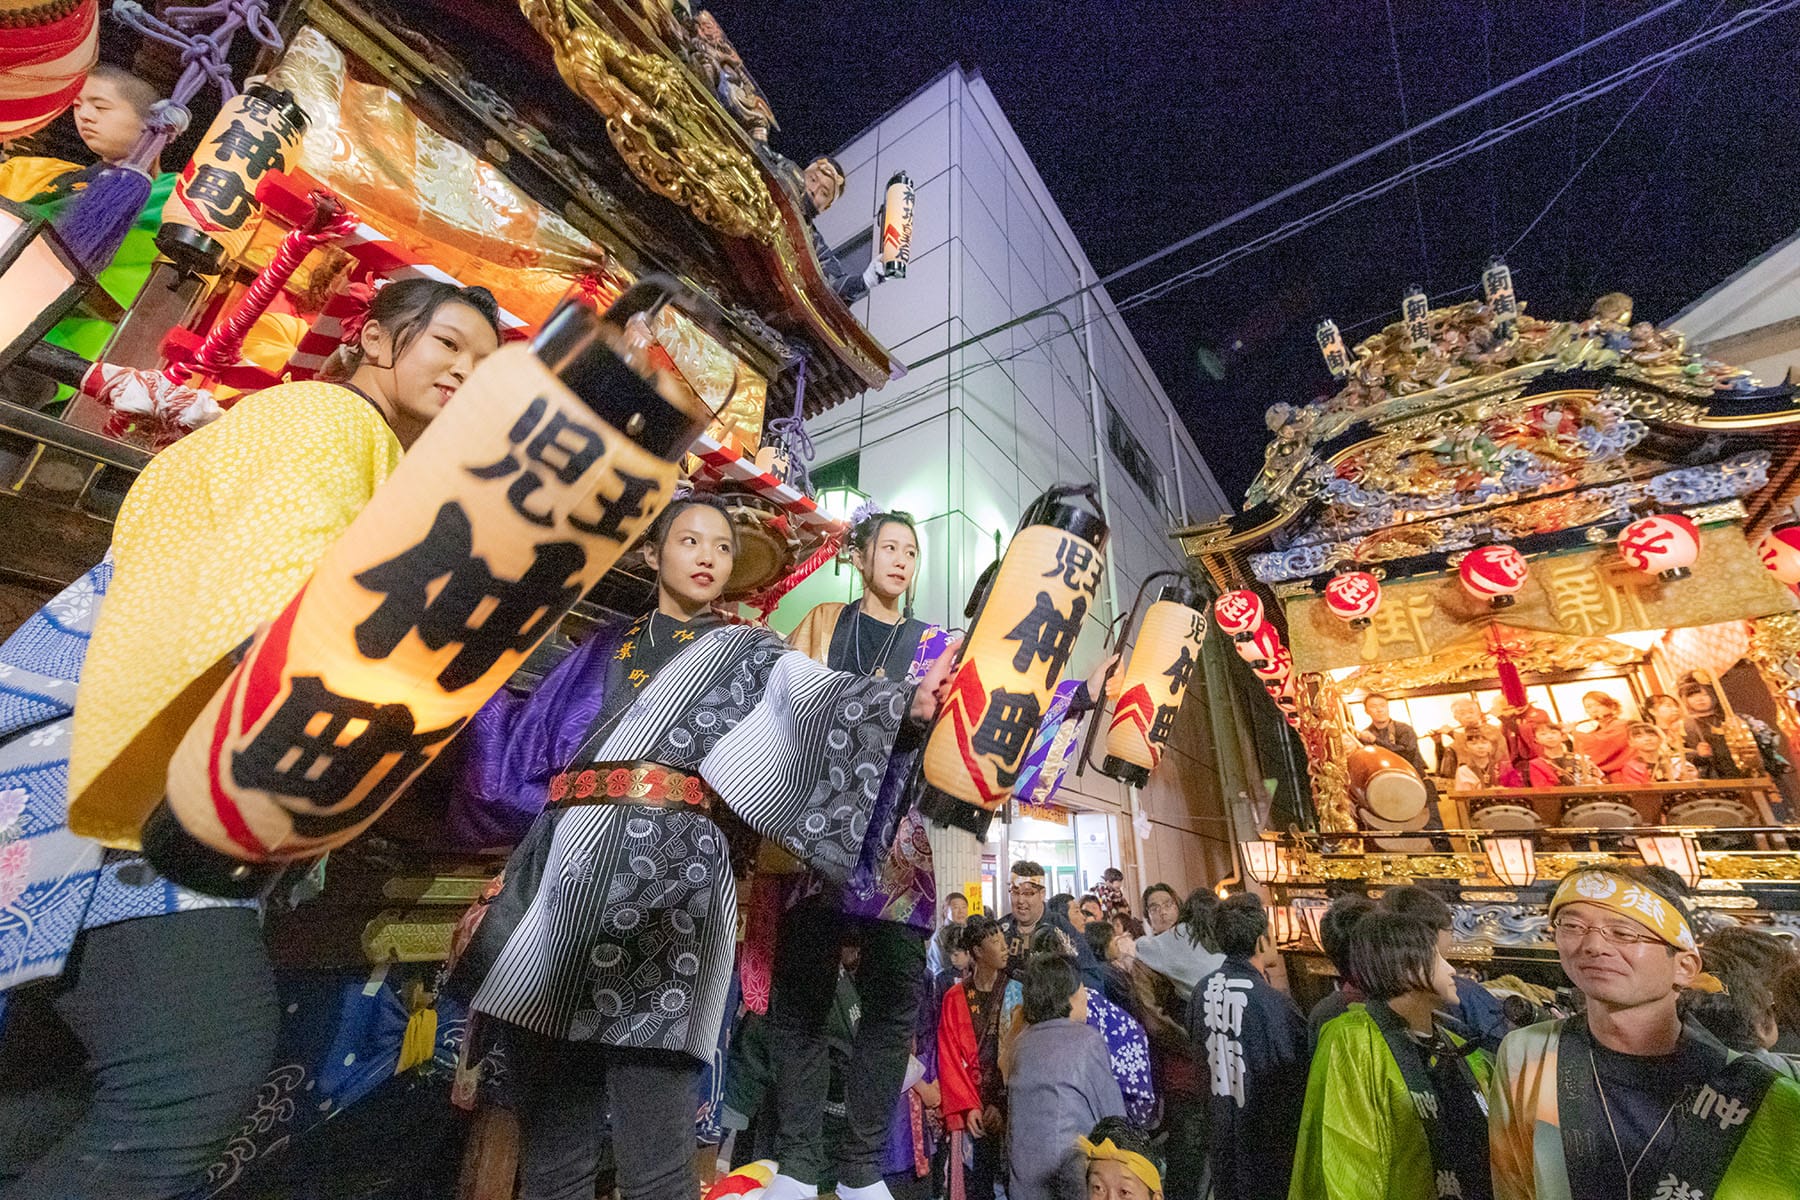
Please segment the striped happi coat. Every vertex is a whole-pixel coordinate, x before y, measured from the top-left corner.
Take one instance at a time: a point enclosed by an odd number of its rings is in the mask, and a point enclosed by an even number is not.
[[[913,685],[830,671],[758,627],[677,622],[654,614],[620,632],[602,631],[563,662],[528,700],[501,696],[473,722],[465,787],[475,800],[503,809],[542,808],[552,775],[596,763],[649,761],[701,776],[737,817],[822,872],[841,880],[857,865],[892,745],[910,707]],[[473,1009],[548,1036],[622,1046],[682,1050],[704,1060],[712,1055],[725,1013],[736,931],[736,898],[725,838],[704,810],[606,804],[553,808],[538,814],[505,869],[504,880],[456,968],[452,988],[473,994]],[[655,633],[661,654],[646,650],[646,631]]]

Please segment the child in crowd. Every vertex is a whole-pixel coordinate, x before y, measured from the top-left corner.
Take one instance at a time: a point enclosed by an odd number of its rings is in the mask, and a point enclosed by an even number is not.
[[[1084,1186],[1082,1157],[1076,1152],[1077,1138],[1102,1118],[1124,1116],[1124,1098],[1112,1068],[1105,1037],[1087,1024],[1089,994],[1069,960],[1052,952],[1032,955],[1024,974],[1022,1008],[1026,1025],[1014,1043],[1008,1086],[1008,1154],[1010,1165],[1009,1200],[1061,1200],[1078,1195]]]
[[[963,1133],[974,1139],[971,1170],[965,1194],[988,1200],[1005,1167],[1003,1146],[1006,1090],[999,1066],[1002,1014],[1007,982],[1008,949],[1004,932],[993,917],[972,915],[964,927],[962,946],[972,959],[968,975],[944,994],[938,1032],[938,1065],[943,1121],[951,1137],[950,1168],[953,1179],[962,1174]]]

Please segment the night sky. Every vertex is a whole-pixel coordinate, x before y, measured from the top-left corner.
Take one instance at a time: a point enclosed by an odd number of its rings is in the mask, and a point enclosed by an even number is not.
[[[1098,271],[1105,275],[1659,6],[1650,0],[1495,0],[1432,4],[1330,0],[1286,4],[1068,0],[1057,4],[835,0],[814,4],[710,0],[783,125],[775,145],[796,159],[840,147],[953,62],[982,72]],[[1321,316],[1336,318],[1350,344],[1397,317],[1400,295],[1416,282],[1437,302],[1466,299],[1490,256],[1504,253],[1529,312],[1558,319],[1584,315],[1594,296],[1620,289],[1633,295],[1638,319],[1663,320],[1795,231],[1800,210],[1799,125],[1800,9],[1793,9],[1394,190],[1126,314],[1131,330],[1202,447],[1226,494],[1239,499],[1262,459],[1264,407],[1279,400],[1304,401],[1331,389],[1311,333]],[[1109,285],[1116,301],[1552,101],[1753,6],[1733,0],[1689,0],[1598,48],[1189,249]],[[1587,165],[1533,230],[1527,229],[1585,161]]]

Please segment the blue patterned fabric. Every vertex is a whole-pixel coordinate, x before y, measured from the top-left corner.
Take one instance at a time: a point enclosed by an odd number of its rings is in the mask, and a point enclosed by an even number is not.
[[[71,833],[67,827],[68,750],[78,685],[92,630],[114,572],[110,555],[42,607],[0,647],[0,1014],[7,991],[23,983],[60,974],[79,931],[120,921],[202,907],[255,905],[255,901],[222,901],[185,891],[158,877],[139,855],[103,851],[99,844]]]

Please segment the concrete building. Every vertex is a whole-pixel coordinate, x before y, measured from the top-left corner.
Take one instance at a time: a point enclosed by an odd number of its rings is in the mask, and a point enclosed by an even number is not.
[[[850,487],[921,518],[922,559],[917,616],[959,627],[967,595],[1028,502],[1052,483],[1098,481],[1111,527],[1107,572],[1071,668],[1084,676],[1098,663],[1107,629],[1151,572],[1184,565],[1170,529],[1215,518],[1230,506],[1103,289],[977,341],[969,340],[1094,282],[1093,269],[981,76],[952,67],[836,153],[848,176],[846,193],[817,223],[853,274],[865,267],[873,250],[872,222],[891,176],[904,169],[917,188],[915,228],[907,277],[885,283],[855,305],[857,315],[910,369],[908,375],[812,421],[815,484]],[[1124,788],[1094,771],[1063,785],[1069,822],[1028,820],[993,827],[985,851],[987,879],[1004,889],[1007,865],[1024,856],[1046,861],[1055,891],[1090,887],[1107,865],[1126,865],[1129,884],[1165,879],[1182,889],[1229,874],[1231,855],[1205,733],[1204,696],[1192,696],[1169,756],[1140,799],[1151,836],[1131,846],[1134,802]],[[852,572],[824,570],[781,606],[788,622],[796,621],[813,602],[854,595]],[[942,887],[973,880],[974,860],[939,864]],[[1004,910],[1004,897],[990,890],[989,902]]]
[[[1665,323],[1686,334],[1692,349],[1749,370],[1765,385],[1778,385],[1791,369],[1800,368],[1800,234],[1791,236],[1714,287]]]

